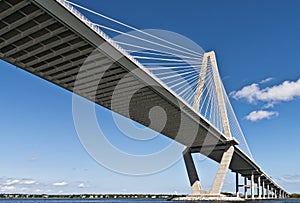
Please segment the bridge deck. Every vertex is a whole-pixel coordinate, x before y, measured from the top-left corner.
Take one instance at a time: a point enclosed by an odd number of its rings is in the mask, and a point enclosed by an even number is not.
[[[146,126],[151,123],[146,113],[150,108],[157,105],[162,107],[167,112],[168,120],[163,130],[162,134],[183,144],[191,147],[195,150],[199,150],[213,160],[220,162],[226,141],[226,137],[201,116],[159,81],[153,77],[134,60],[112,42],[104,33],[90,25],[88,21],[78,14],[76,15],[56,1],[52,0],[8,0],[0,2],[0,58],[18,67],[88,99]],[[261,170],[258,165],[243,152],[236,147],[230,167],[232,171],[238,172],[244,176],[248,176],[254,171],[256,175],[260,175],[276,188],[281,189],[278,185]],[[126,93],[131,92],[134,88],[141,89],[130,98],[129,113],[126,98]],[[203,146],[218,145],[210,153]],[[197,136],[193,137],[193,130],[198,128]],[[126,75],[125,83],[119,81]],[[159,126],[152,126],[153,130],[158,130]],[[79,70],[85,64],[85,71]]]

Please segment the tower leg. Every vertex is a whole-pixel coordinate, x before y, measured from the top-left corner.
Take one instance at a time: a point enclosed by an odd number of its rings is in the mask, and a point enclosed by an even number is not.
[[[226,176],[234,151],[234,146],[231,145],[223,154],[218,170],[212,186],[211,192],[209,193],[219,195],[221,192]]]
[[[199,178],[195,167],[194,162],[192,158],[191,152],[189,148],[188,148],[183,152],[183,156],[184,160],[188,175],[190,183],[192,190],[192,194],[200,194],[201,192],[201,186]]]

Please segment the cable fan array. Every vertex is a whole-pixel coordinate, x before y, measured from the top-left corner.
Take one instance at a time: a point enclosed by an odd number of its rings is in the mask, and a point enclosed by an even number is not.
[[[204,55],[204,50],[188,39],[171,32],[154,30],[141,30],[82,6],[66,0],[65,2],[83,11],[97,16],[97,22],[92,22],[93,26],[97,26],[108,35],[113,37],[113,41],[119,45],[141,64],[148,71],[168,87],[179,97],[183,99],[186,103],[192,107],[194,102],[196,90],[199,82],[199,77]],[[204,83],[200,98],[200,105],[198,111],[207,120],[221,132],[224,133],[219,105],[217,95],[217,90],[213,75],[212,65],[210,60],[208,60],[206,73],[204,79]],[[226,107],[231,133],[239,142],[239,147],[253,159],[252,155],[234,112],[224,87],[221,83]]]

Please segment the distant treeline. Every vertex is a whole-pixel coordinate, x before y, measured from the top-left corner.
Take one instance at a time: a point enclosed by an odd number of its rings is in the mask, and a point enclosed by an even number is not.
[[[300,198],[300,194],[293,193],[295,194],[291,194],[290,197],[291,198]]]

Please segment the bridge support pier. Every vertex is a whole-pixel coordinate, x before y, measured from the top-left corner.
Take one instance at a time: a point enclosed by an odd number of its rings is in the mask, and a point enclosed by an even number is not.
[[[248,177],[244,177],[244,198],[247,199],[248,198],[247,187],[248,189],[247,181],[248,183],[247,178]]]
[[[193,109],[198,113],[202,94],[204,90],[205,77],[206,77],[208,65],[209,60],[211,63],[213,75],[217,96],[217,100],[220,107],[220,113],[223,130],[228,142],[224,150],[218,170],[210,191],[209,192],[201,191],[201,188],[199,179],[192,159],[190,148],[189,152],[184,154],[185,163],[188,173],[193,194],[209,193],[209,195],[220,196],[221,192],[226,176],[234,151],[234,144],[237,144],[233,139],[231,134],[227,112],[226,106],[224,98],[222,84],[218,70],[215,54],[213,51],[204,54],[200,73],[194,99],[193,105]]]
[[[265,199],[265,183],[266,182],[262,181],[262,198]]]
[[[254,199],[254,186],[255,188],[254,181],[254,174],[252,171],[251,178],[251,186],[250,184],[251,188],[251,199]]]
[[[190,183],[192,190],[192,196],[200,198],[201,196],[219,198],[225,196],[221,194],[222,188],[234,153],[235,149],[234,145],[238,144],[233,138],[231,132],[225,101],[223,93],[223,88],[218,70],[215,54],[213,51],[204,54],[201,69],[198,80],[197,88],[195,94],[193,104],[193,109],[197,112],[199,112],[199,108],[204,89],[205,83],[208,67],[209,61],[210,64],[215,84],[216,97],[218,104],[219,108],[220,120],[223,128],[223,132],[226,139],[223,144],[219,144],[223,147],[222,150],[222,155],[217,173],[213,182],[211,190],[207,191],[202,190],[200,182],[195,166],[193,159],[191,154],[196,152],[198,149],[202,149],[202,147],[207,147],[202,142],[203,146],[192,146],[191,148],[187,148],[183,153],[184,160]],[[247,188],[250,187],[251,195],[251,199],[255,199],[255,182],[256,180],[254,174],[255,171],[252,171],[250,178],[248,173],[245,176],[245,182],[244,186],[245,194],[245,198],[247,198]],[[257,185],[257,189],[258,197],[261,198],[261,180],[259,176]],[[236,174],[236,191],[237,197],[239,191],[238,174]],[[247,178],[249,178],[251,182],[250,185],[251,186],[247,185]],[[254,168],[249,170],[255,170]]]
[[[258,199],[261,199],[261,178],[259,175],[257,185],[257,191]]]
[[[267,197],[269,200],[270,196],[270,189],[268,184],[267,186]]]
[[[229,144],[227,148],[225,150],[222,157],[219,167],[210,191],[205,191],[201,190],[201,186],[199,177],[192,157],[192,152],[190,148],[185,149],[183,153],[183,156],[187,172],[192,190],[192,195],[198,195],[202,194],[214,196],[220,196],[221,192],[227,173],[234,151],[234,146],[233,144]]]
[[[236,195],[238,198],[239,194],[239,175],[237,171],[236,173]]]
[[[190,183],[192,190],[192,194],[200,194],[201,192],[201,186],[200,182],[195,166],[192,156],[190,148],[188,148],[184,150],[183,155],[184,160],[186,168]]]

